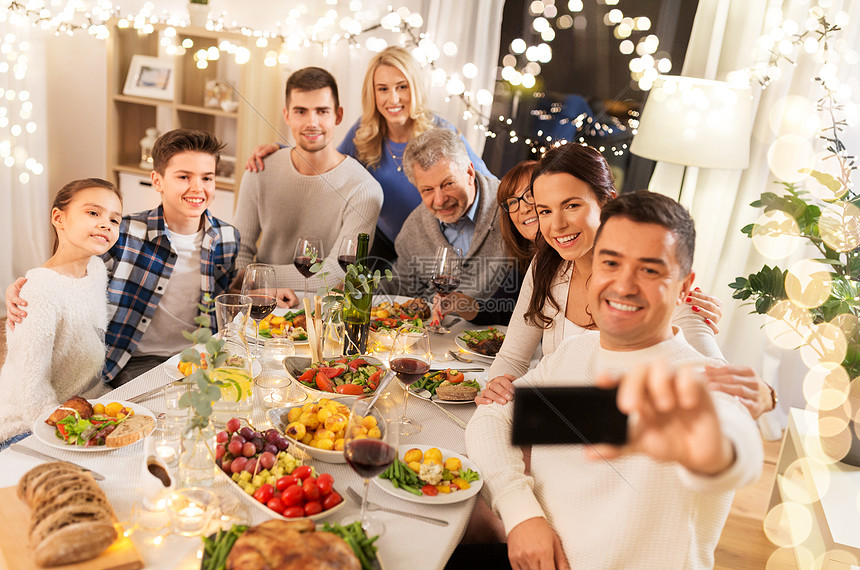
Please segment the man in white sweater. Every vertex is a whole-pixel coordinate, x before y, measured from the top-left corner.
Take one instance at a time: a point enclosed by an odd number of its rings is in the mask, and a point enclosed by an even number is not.
[[[253,261],[275,265],[279,300],[291,305],[297,302],[294,290],[305,286],[305,278],[293,265],[297,240],[304,237],[320,237],[325,259],[323,271],[328,273],[328,286],[340,283],[344,273],[336,261],[340,244],[349,238],[356,239],[359,233],[373,234],[383,200],[382,188],[358,161],[338,152],[333,142],[334,128],[342,121],[343,111],[339,105],[337,85],[330,73],[318,67],[307,67],[294,72],[287,80],[285,92],[286,104],[283,114],[296,146],[283,148],[266,158],[265,170],[246,172],[242,178],[234,224],[242,237],[237,263],[240,272],[235,282],[237,288],[241,287],[245,267]],[[312,291],[325,284],[322,277],[312,277],[309,284]]]
[[[724,393],[709,391],[697,371],[710,361],[695,351],[671,322],[674,307],[684,301],[693,279],[691,270],[695,233],[689,214],[673,200],[647,191],[623,195],[604,206],[594,248],[594,266],[588,290],[589,308],[601,334],[570,337],[533,370],[517,380],[514,386],[618,385],[617,406],[631,418],[625,448],[602,445],[571,446],[555,445],[533,446],[531,454],[531,476],[526,475],[521,451],[510,444],[512,405],[480,405],[468,426],[466,438],[467,453],[479,466],[492,507],[501,516],[508,539],[508,556],[513,568],[712,568],[714,551],[731,504],[734,489],[755,481],[761,470],[762,448],[756,427],[745,407]],[[575,427],[578,418],[566,418]]]

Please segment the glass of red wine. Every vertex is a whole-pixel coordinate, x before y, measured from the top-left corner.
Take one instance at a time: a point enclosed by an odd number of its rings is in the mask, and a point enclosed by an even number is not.
[[[253,356],[259,357],[261,353],[259,335],[259,323],[275,309],[277,305],[275,282],[275,271],[273,266],[266,264],[252,263],[247,266],[244,275],[242,289],[242,294],[248,296],[251,300],[250,317],[255,321],[255,345],[252,352]]]
[[[308,298],[308,287],[309,279],[313,274],[310,269],[315,263],[323,261],[324,254],[322,244],[320,239],[315,237],[300,237],[297,242],[294,258],[294,266],[305,278],[304,298]]]
[[[431,284],[438,295],[443,298],[456,290],[459,286],[461,281],[462,259],[462,249],[446,245],[437,248],[431,276]],[[434,312],[434,318],[427,327],[429,331],[443,334],[449,332],[442,324],[443,315]]]
[[[431,359],[430,342],[428,333],[425,328],[407,325],[399,327],[391,349],[389,359],[389,368],[396,373],[405,390],[403,412],[396,422],[400,425],[399,434],[403,436],[419,433],[422,429],[422,425],[416,420],[407,417],[407,408],[409,392],[409,386],[418,380],[429,371]]]
[[[361,525],[368,536],[382,535],[385,529],[383,522],[367,512],[367,498],[370,478],[378,476],[392,464],[397,455],[399,431],[396,422],[397,408],[388,394],[384,394],[373,403],[373,396],[361,397],[353,403],[345,434],[343,451],[347,463],[356,473],[364,479],[364,488],[360,519]],[[354,515],[344,520],[342,524],[352,524]]]
[[[352,238],[346,238],[341,241],[338,251],[337,257],[338,263],[343,271],[347,272],[347,266],[355,263],[356,259],[357,241]]]

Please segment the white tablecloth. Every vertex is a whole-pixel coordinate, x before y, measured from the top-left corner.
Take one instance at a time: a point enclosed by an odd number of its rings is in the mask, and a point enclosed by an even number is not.
[[[65,460],[72,461],[104,475],[106,479],[100,483],[124,527],[132,530],[131,537],[144,559],[147,568],[199,568],[198,556],[202,556],[202,543],[199,538],[185,538],[165,531],[134,529],[135,509],[140,509],[140,477],[143,466],[143,442],[137,443],[124,448],[96,453],[84,453],[58,450],[45,445],[32,436],[25,439],[21,444]],[[405,501],[389,495],[371,483],[369,499],[376,503],[449,521],[449,526],[443,527],[380,511],[375,513],[385,523],[387,530],[377,542],[380,559],[387,570],[409,567],[414,570],[443,568],[463,534],[476,498],[455,504],[428,506]],[[430,444],[465,454],[464,431],[429,402],[410,396],[407,413],[424,424],[422,432],[416,435],[401,437],[401,444]],[[345,464],[330,464],[312,461],[318,472],[328,472],[334,476],[336,489],[343,493],[346,504],[332,519],[338,523],[347,515],[359,515],[359,505],[345,496],[345,488],[349,485],[361,493],[363,480]],[[8,450],[0,453],[0,486],[14,486],[25,472],[42,462],[37,459]],[[107,397],[118,400],[123,400],[168,383],[171,379],[162,368],[158,367],[110,393]],[[454,337],[469,324],[461,321],[446,335],[431,334],[431,348],[435,357],[441,358],[449,348],[454,348]],[[467,422],[476,407],[471,405],[447,405],[447,409]],[[163,411],[163,397],[159,394],[140,403],[156,414]],[[270,518],[252,506],[246,509],[251,524],[258,524]],[[230,491],[241,501],[242,491],[224,478],[219,478],[216,487]],[[474,366],[451,362],[434,361],[433,367],[453,367]],[[259,409],[255,409],[255,422],[258,428],[266,423]],[[486,371],[478,376],[486,381]]]

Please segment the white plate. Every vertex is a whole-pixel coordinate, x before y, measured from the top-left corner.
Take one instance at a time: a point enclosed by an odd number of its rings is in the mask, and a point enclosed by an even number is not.
[[[107,451],[121,448],[117,447],[113,448],[105,446],[99,446],[85,447],[74,445],[68,445],[56,436],[56,428],[45,423],[45,420],[57,409],[55,408],[44,414],[37,419],[34,424],[32,430],[37,439],[50,447],[66,451],[79,452],[98,452]],[[143,406],[125,401],[112,399],[104,397],[94,400],[89,400],[91,404],[102,403],[106,405],[112,402],[116,402],[132,409],[136,415],[146,415],[154,418],[155,414]],[[133,442],[131,445],[138,442]]]
[[[431,400],[440,404],[461,405],[475,404],[474,400],[444,400],[435,395],[431,398],[423,397],[412,391],[410,386],[410,393],[414,396],[427,401]],[[469,373],[465,373],[465,380],[473,380],[477,381],[479,385],[478,394],[480,395],[486,386],[486,382]],[[450,368],[457,370],[454,366]]]
[[[471,488],[450,493],[440,493],[436,496],[416,495],[402,489],[395,488],[390,480],[377,477],[372,478],[374,484],[387,493],[396,497],[412,502],[426,504],[450,504],[465,501],[478,494],[483,486],[483,476],[475,464],[466,457],[447,449],[429,445],[402,444],[398,448],[398,457],[402,459],[403,455],[410,449],[416,448],[424,452],[435,447],[441,451],[445,460],[451,457],[456,457],[460,459],[464,468],[468,468],[479,473],[482,477],[476,481],[470,483]]]
[[[180,380],[184,378],[178,368],[180,361],[181,353],[173,356],[166,361],[161,365],[166,374],[175,380]],[[262,371],[262,364],[256,359],[252,361],[252,377],[256,378]]]
[[[495,356],[490,356],[479,353],[469,348],[467,343],[459,337],[464,333],[460,332],[455,338],[455,343],[457,347],[468,353],[484,359],[494,360]],[[494,328],[506,334],[508,327],[501,325],[490,327],[486,327],[482,329],[467,329],[470,330],[487,330],[490,328]]]
[[[268,508],[265,504],[261,503],[246,493],[220,468],[216,468],[216,471],[232,485],[232,491],[241,495],[246,503],[250,503],[258,510],[266,515],[270,518],[279,518],[283,520],[297,520],[310,519],[315,521],[323,519],[341,510],[346,505],[346,499],[343,493],[339,492],[337,486],[332,488],[341,495],[343,499],[339,504],[332,508],[315,515],[308,517],[287,518]]]
[[[246,338],[250,346],[257,344],[264,345],[268,337],[260,337],[259,343],[256,342],[255,335],[255,322],[249,319],[248,325],[246,327]],[[273,310],[272,314],[276,316],[283,316],[289,312],[294,312],[301,309],[290,309],[277,307]],[[303,340],[293,340],[295,345],[308,345],[308,339]]]

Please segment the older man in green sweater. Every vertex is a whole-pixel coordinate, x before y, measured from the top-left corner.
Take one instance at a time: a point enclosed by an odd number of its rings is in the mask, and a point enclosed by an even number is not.
[[[505,254],[498,221],[499,213],[496,197],[499,180],[477,173],[459,136],[448,129],[433,128],[413,138],[404,150],[403,165],[407,177],[417,188],[423,203],[409,215],[395,241],[397,261],[394,267],[395,280],[384,285],[388,291],[429,299],[434,292],[431,282],[436,251],[441,245],[459,248],[463,254],[463,265],[458,292],[479,300],[489,299],[494,294],[511,270],[511,261]]]

